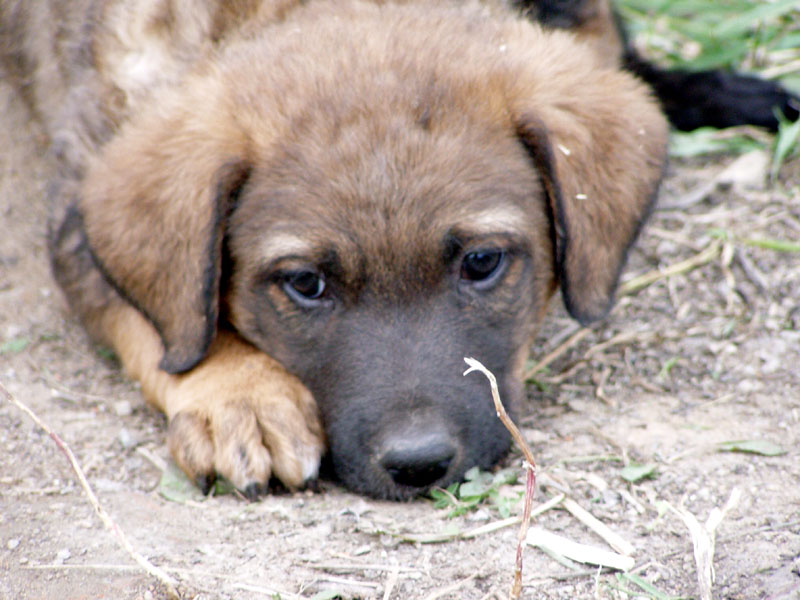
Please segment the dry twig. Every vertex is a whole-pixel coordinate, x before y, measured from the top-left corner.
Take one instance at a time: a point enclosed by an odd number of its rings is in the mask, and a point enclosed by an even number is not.
[[[532,452],[521,433],[508,415],[501,401],[495,376],[475,358],[463,358],[470,368],[465,371],[463,376],[477,370],[484,374],[489,381],[493,400],[498,417],[508,430],[526,458],[527,477],[525,499],[522,521],[519,534],[516,561],[515,575],[510,596],[511,600],[515,600],[520,597],[522,589],[522,553],[530,522],[532,502],[535,491],[536,475],[536,467]]]
[[[470,576],[456,582],[440,590],[434,592],[425,598],[425,600],[435,600],[453,593],[466,583],[478,577],[479,573],[476,572]]]
[[[142,555],[135,550],[125,534],[100,504],[75,456],[67,444],[27,406],[16,398],[0,382],[0,394],[10,402],[24,412],[43,430],[52,438],[60,450],[65,454],[83,489],[90,503],[104,524],[114,535],[123,548],[146,572],[164,585],[171,598],[180,599],[180,596],[176,588],[177,582],[164,571],[151,563]]]
[[[685,273],[714,260],[720,253],[722,245],[722,240],[716,238],[702,251],[691,257],[668,266],[662,269],[656,269],[633,278],[620,285],[618,292],[619,296],[631,294],[656,282],[662,279],[676,275]]]
[[[569,349],[577,344],[587,336],[592,330],[588,328],[581,328],[556,348],[527,370],[524,375],[524,379],[526,380],[532,377],[537,373],[545,368]]]
[[[385,590],[383,596],[383,600],[389,600],[392,592],[398,580],[400,570],[399,566],[395,566],[389,573],[385,587]]]
[[[564,508],[585,525],[606,541],[614,550],[626,556],[630,556],[634,554],[634,549],[633,545],[619,535],[570,498],[566,498],[562,504]]]
[[[635,564],[634,558],[596,547],[578,543],[538,527],[531,530],[527,537],[527,542],[542,549],[581,563],[604,566],[623,571],[629,571]]]
[[[617,293],[618,297],[631,295],[648,286],[660,280],[688,272],[712,261],[718,257],[722,250],[722,240],[715,239],[704,249],[694,256],[661,269],[656,269],[635,277],[620,285]],[[556,348],[527,370],[524,375],[526,381],[544,369],[589,335],[592,330],[585,327],[578,330]],[[634,332],[623,332],[607,341],[597,345],[586,352],[583,357],[583,361],[612,345],[623,343],[637,339],[654,335]],[[561,376],[548,378],[547,382],[560,383],[565,374]]]
[[[698,583],[701,600],[712,600],[712,588],[715,576],[713,566],[716,536],[716,529],[728,513],[737,506],[741,496],[741,491],[734,487],[728,500],[722,509],[714,508],[711,512],[705,524],[701,525],[695,516],[683,507],[678,508],[668,505],[670,509],[680,517],[690,532],[692,540],[697,571]]]
[[[656,269],[635,277],[621,284],[618,289],[617,296],[621,297],[630,295],[660,280],[691,271],[712,261],[720,255],[722,247],[722,240],[715,239],[704,249],[690,258],[680,261],[662,269]],[[523,376],[526,380],[531,378],[537,373],[544,369],[590,334],[592,330],[584,327],[573,333],[570,337],[527,370]],[[608,345],[625,342],[630,333],[624,333],[601,345],[603,349]],[[597,353],[599,349],[591,349],[590,353]],[[632,334],[637,337],[642,334]]]

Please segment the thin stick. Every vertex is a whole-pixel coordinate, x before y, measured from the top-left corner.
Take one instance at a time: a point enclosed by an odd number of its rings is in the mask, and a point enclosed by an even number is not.
[[[589,349],[584,353],[583,358],[587,359],[613,346],[640,340],[646,341],[656,335],[654,332],[624,331],[615,335],[609,339],[594,346]]]
[[[425,600],[437,600],[437,599],[450,594],[457,590],[466,583],[476,578],[480,574],[476,572],[470,576],[456,582],[440,590],[434,592],[425,598]]]
[[[19,568],[26,570],[36,570],[45,571],[49,570],[58,571],[70,571],[87,570],[125,572],[132,572],[140,570],[138,566],[131,565],[95,564],[42,564],[24,565]]]
[[[735,487],[731,492],[730,496],[723,509],[713,508],[705,524],[701,525],[695,516],[683,507],[676,508],[668,504],[668,508],[679,516],[689,530],[692,541],[697,571],[698,586],[701,600],[712,600],[712,588],[714,580],[714,570],[713,565],[717,528],[727,514],[737,506],[741,497],[741,491]]]
[[[480,526],[470,530],[466,531],[459,537],[463,539],[470,539],[510,526],[516,525],[522,523],[522,517],[510,517],[510,518]],[[558,494],[545,503],[532,510],[530,516],[531,519],[550,510],[561,503],[567,497],[563,494]]]
[[[544,550],[548,550],[569,559],[587,564],[600,565],[624,571],[628,571],[634,567],[635,563],[634,558],[596,547],[575,542],[564,537],[537,527],[533,529],[528,537],[528,543]]]
[[[365,563],[361,564],[355,563],[325,563],[327,562],[317,563],[312,561],[305,564],[309,567],[315,569],[327,571],[344,572],[344,573],[356,571],[372,571],[389,572],[396,571],[399,573],[412,573],[419,572],[423,569],[418,568],[384,564],[370,563]]]
[[[140,454],[144,457],[157,469],[162,473],[163,473],[167,470],[168,466],[167,462],[163,459],[155,454],[147,448],[143,446],[136,447],[136,452]]]
[[[566,498],[562,504],[564,508],[585,525],[591,529],[598,535],[604,539],[612,548],[621,554],[628,556],[633,555],[635,548],[630,543],[615,532],[570,498]]]
[[[630,295],[660,280],[676,275],[685,273],[713,261],[720,253],[722,245],[721,240],[713,240],[704,250],[694,256],[682,261],[673,264],[663,269],[656,269],[635,277],[620,285],[617,293],[618,297]],[[527,370],[524,375],[525,380],[529,379],[542,370],[586,337],[592,330],[588,328],[581,328],[560,345]]]
[[[392,592],[398,580],[400,570],[399,566],[395,566],[390,572],[388,576],[383,597],[383,600],[389,600]]]
[[[321,578],[317,581],[320,581],[358,588],[377,589],[380,585],[376,583],[329,575]]]
[[[66,456],[82,487],[89,501],[104,524],[116,537],[119,543],[126,551],[147,573],[161,582],[165,587],[170,597],[179,600],[180,596],[176,588],[177,582],[165,572],[151,563],[134,549],[124,532],[117,525],[100,504],[75,456],[67,444],[28,407],[16,398],[0,382],[0,393],[11,403],[27,414],[35,423],[51,437],[59,448]]]
[[[538,372],[545,368],[569,349],[578,343],[588,335],[592,330],[588,328],[582,328],[573,334],[565,341],[526,371],[523,378],[526,380],[532,377]]]
[[[619,296],[631,294],[660,280],[675,275],[685,273],[710,262],[718,256],[721,250],[722,244],[722,240],[716,239],[709,244],[705,249],[694,256],[684,260],[673,264],[663,269],[656,269],[633,278],[620,285],[618,292]]]
[[[521,596],[522,586],[523,549],[530,523],[532,502],[535,491],[536,473],[536,464],[532,453],[527,443],[519,430],[508,415],[501,401],[495,376],[475,358],[463,358],[470,368],[465,371],[464,376],[476,370],[484,374],[489,381],[497,416],[510,433],[523,453],[527,462],[525,466],[528,472],[526,486],[525,500],[521,527],[519,532],[516,559],[515,575],[510,596],[511,600],[516,600]]]

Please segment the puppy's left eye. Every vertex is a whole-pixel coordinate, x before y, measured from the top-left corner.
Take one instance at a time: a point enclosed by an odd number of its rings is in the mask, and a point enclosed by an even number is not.
[[[460,275],[462,280],[487,286],[495,282],[502,272],[506,261],[506,252],[498,249],[483,249],[468,253],[463,257]]]
[[[302,306],[309,307],[314,306],[323,298],[326,288],[326,284],[322,275],[314,271],[308,270],[301,270],[285,273],[283,277],[283,289],[293,300]]]

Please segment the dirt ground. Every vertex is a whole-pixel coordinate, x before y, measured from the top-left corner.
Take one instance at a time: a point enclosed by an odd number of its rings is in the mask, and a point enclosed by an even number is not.
[[[756,156],[746,158],[726,173],[737,157],[723,156],[707,160],[673,161],[663,187],[659,208],[632,255],[625,279],[695,258],[711,247],[709,261],[623,296],[615,312],[556,358],[531,387],[522,422],[541,469],[537,504],[563,491],[634,546],[634,574],[657,589],[649,592],[607,570],[563,564],[533,546],[525,550],[524,597],[550,599],[700,597],[691,533],[675,509],[684,508],[702,523],[738,489],[742,498],[720,523],[716,536],[714,598],[786,600],[800,596],[800,254],[759,247],[757,240],[800,241],[800,163],[784,165],[780,182],[767,186]],[[507,597],[514,570],[517,527],[436,544],[411,543],[407,536],[478,527],[501,519],[490,504],[453,520],[426,498],[403,504],[367,500],[326,481],[320,491],[272,496],[254,504],[232,495],[176,504],[157,493],[166,451],[164,418],[144,404],[137,390],[89,341],[69,315],[48,272],[44,240],[46,167],[42,161],[41,138],[8,88],[0,88],[0,290],[0,382],[53,428],[72,449],[106,510],[138,551],[177,580],[185,598],[431,598],[483,599]],[[165,588],[139,568],[97,517],[63,455],[52,440],[16,407],[0,398],[0,598],[60,598],[156,599],[166,597]],[[605,543],[560,505],[537,517],[535,524],[578,542],[606,548]],[[556,349],[578,329],[557,304],[531,355],[534,362]],[[720,443],[737,440],[768,441],[786,452],[776,456],[720,451]],[[623,465],[655,464],[654,476],[631,484],[621,478]],[[715,243],[714,230],[727,231],[727,241]],[[518,452],[506,464],[521,464]]]

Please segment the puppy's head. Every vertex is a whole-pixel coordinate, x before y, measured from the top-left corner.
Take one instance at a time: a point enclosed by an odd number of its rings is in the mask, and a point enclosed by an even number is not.
[[[87,178],[82,206],[89,240],[105,272],[158,329],[166,346],[162,367],[172,372],[186,371],[201,360],[221,320],[297,375],[314,394],[323,414],[336,473],[354,490],[381,497],[403,498],[456,479],[472,466],[490,467],[506,452],[510,439],[495,415],[485,380],[462,376],[465,355],[478,358],[497,375],[505,403],[513,407],[522,394],[521,372],[534,332],[556,287],[560,286],[569,311],[582,322],[602,316],[608,308],[625,254],[650,206],[663,162],[666,125],[644,89],[626,75],[598,68],[589,52],[569,38],[511,20],[491,20],[467,10],[336,4],[337,19],[312,5],[280,30],[230,46],[217,64],[208,66],[155,112],[133,120],[107,148]]]

